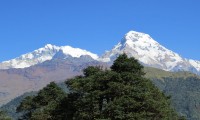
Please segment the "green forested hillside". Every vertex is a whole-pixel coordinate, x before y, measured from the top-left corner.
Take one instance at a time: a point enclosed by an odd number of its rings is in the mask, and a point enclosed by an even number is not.
[[[189,120],[200,120],[200,77],[194,74],[187,72],[168,72],[161,70],[153,68],[145,68],[146,76],[147,77],[151,79],[159,89],[163,91],[166,95],[170,95],[171,97],[172,106],[173,106],[180,115],[184,116]]]
[[[158,79],[153,79],[154,83],[167,95],[170,95],[171,97],[172,104],[173,106],[180,115],[187,116],[185,117],[189,120],[199,120],[200,118],[200,86],[200,79],[199,79],[195,77],[190,77],[186,78],[164,78],[163,82],[162,82]]]
[[[30,93],[26,93],[14,99],[5,105],[2,106],[1,109],[2,110],[6,112],[11,118],[16,119],[24,113],[22,112],[17,112],[19,113],[16,112],[17,106],[19,106],[21,102],[24,98],[28,96],[32,96],[37,94],[37,92],[28,92]]]

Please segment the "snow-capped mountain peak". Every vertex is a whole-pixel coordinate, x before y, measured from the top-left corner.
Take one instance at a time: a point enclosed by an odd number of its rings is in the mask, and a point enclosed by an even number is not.
[[[60,51],[64,51],[62,52],[66,55],[70,55],[70,56],[79,58],[81,56],[87,55],[96,60],[98,59],[98,57],[97,55],[85,50],[83,50],[79,48],[75,48],[68,46],[63,46],[59,47],[54,45],[48,44],[41,48],[37,49],[32,52],[22,55],[21,56],[14,59],[8,60],[10,61],[5,61],[1,63],[0,64],[0,69],[20,68],[24,68],[28,67],[41,63],[45,61],[50,60],[52,59],[54,55]]]
[[[121,45],[122,44],[130,46],[134,46],[138,45],[136,46],[147,47],[153,47],[153,46],[155,47],[159,45],[159,43],[154,40],[147,34],[139,32],[133,31],[131,31],[127,33],[121,41]]]
[[[190,70],[192,67],[192,65],[185,59],[176,53],[168,49],[161,45],[151,37],[150,36],[150,35],[143,33],[134,31],[130,31],[122,38],[121,42],[120,42],[111,50],[105,53],[102,57],[102,59],[106,59],[112,61],[120,54],[125,53],[129,56],[132,57],[134,57],[140,61],[144,65],[158,68],[169,71],[186,70]]]
[[[46,44],[44,48],[47,49],[52,49],[59,48],[57,46],[50,44]]]

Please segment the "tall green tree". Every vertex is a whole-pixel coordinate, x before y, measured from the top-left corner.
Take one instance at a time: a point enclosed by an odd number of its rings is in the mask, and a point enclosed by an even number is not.
[[[143,67],[136,59],[132,58],[128,58],[126,54],[122,54],[116,59],[111,67],[111,70],[104,70],[94,67],[89,67],[84,70],[84,76],[80,77],[76,77],[66,82],[67,85],[70,89],[72,93],[78,95],[78,96],[74,105],[76,108],[74,115],[72,119],[79,120],[79,119],[86,120],[102,119],[117,120],[131,120],[150,119],[154,120],[159,119],[157,120],[164,119],[175,119],[173,120],[179,119],[178,115],[174,112],[170,105],[169,98],[164,95],[158,88],[154,86],[150,80],[143,77],[144,76]]]
[[[52,82],[49,84],[41,90],[39,92],[36,96],[29,96],[24,99],[21,103],[19,107],[18,105],[17,111],[19,112],[23,111],[26,113],[19,119],[25,120],[29,119],[36,120],[51,120],[55,118],[52,115],[52,113],[60,102],[60,101],[66,97],[66,93],[59,87],[58,86],[56,83]]]

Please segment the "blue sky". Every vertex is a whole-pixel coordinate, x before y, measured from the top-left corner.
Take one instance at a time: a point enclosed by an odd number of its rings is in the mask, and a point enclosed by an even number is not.
[[[19,56],[25,53],[30,52],[43,46],[48,43],[58,45],[68,45],[88,50],[99,55],[101,55],[105,50],[109,50],[120,41],[124,34],[131,30],[133,30],[150,34],[154,39],[167,48],[170,49],[184,57],[200,60],[200,34],[200,0],[167,0],[163,1],[159,0],[1,0],[0,5],[0,61],[8,60]]]

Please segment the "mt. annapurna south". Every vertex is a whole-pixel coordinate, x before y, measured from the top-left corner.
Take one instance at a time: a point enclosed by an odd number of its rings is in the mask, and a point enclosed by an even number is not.
[[[54,45],[48,44],[44,47],[27,54],[25,54],[17,58],[0,63],[0,69],[20,68],[24,68],[32,66],[41,63],[45,62],[44,61],[53,59],[55,55],[61,52],[65,55],[65,57],[69,56],[72,57],[79,58],[82,56],[87,56],[93,59],[94,60],[101,62],[111,62],[115,60],[119,54],[125,53],[130,57],[134,57],[140,61],[143,65],[152,67],[157,68],[168,71],[189,71],[198,74],[200,74],[200,61],[182,58],[181,56],[174,52],[164,47],[157,42],[147,34],[139,32],[133,31],[129,31],[122,39],[112,50],[108,51],[105,53],[100,57],[97,55],[88,51],[77,48],[73,48],[69,46],[63,46],[59,47]]]

